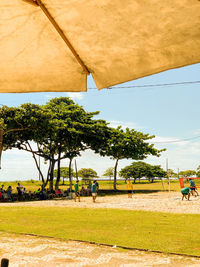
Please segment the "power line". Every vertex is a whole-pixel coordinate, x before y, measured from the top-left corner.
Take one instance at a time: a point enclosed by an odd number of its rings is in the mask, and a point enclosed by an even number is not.
[[[116,93],[116,90],[114,89],[125,89],[142,88],[160,87],[169,86],[183,85],[196,84],[200,84],[200,81],[186,81],[182,82],[167,83],[159,84],[147,84],[139,85],[121,86],[113,86],[102,89],[100,92],[98,90],[98,95],[104,95],[100,93],[107,92],[111,92],[111,88],[112,89],[112,93]],[[97,88],[95,87],[88,87],[88,90],[96,90],[97,92]],[[76,93],[74,92],[61,92],[64,93]],[[91,95],[90,93],[90,96],[96,96],[96,91],[95,94]],[[62,93],[60,92],[52,92],[55,93]],[[0,104],[1,106],[5,106],[2,104]],[[84,92],[78,92],[81,93],[86,93]],[[125,91],[122,92],[125,93]],[[40,93],[42,92],[37,92]],[[42,98],[37,98],[40,99]]]
[[[138,88],[153,87],[157,87],[170,86],[181,85],[196,84],[200,84],[200,81],[185,81],[183,82],[168,83],[160,84],[149,84],[139,85],[123,86],[119,86],[113,87],[113,86],[105,88],[104,87],[104,91],[106,88],[107,90],[112,89],[119,89],[134,88]],[[95,90],[98,88],[87,88],[90,90]]]

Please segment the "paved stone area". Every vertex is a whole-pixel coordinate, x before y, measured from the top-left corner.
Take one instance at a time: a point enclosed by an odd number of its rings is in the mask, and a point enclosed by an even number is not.
[[[56,239],[37,237],[32,236],[1,233],[0,236],[0,252],[1,258],[8,258],[10,262],[9,267],[47,267],[80,267],[82,266],[89,267],[93,266],[98,267],[129,267],[133,266],[144,267],[152,266],[159,267],[163,266],[168,267],[168,266],[179,267],[200,267],[200,259],[195,258],[146,252],[138,251],[129,251],[108,247],[88,244],[86,243],[70,241],[66,242]]]

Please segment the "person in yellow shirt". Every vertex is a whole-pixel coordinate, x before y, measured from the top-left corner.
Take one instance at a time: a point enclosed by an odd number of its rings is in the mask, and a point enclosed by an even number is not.
[[[130,181],[130,177],[127,182],[128,196],[128,198],[132,198],[133,189],[133,185],[131,179]]]

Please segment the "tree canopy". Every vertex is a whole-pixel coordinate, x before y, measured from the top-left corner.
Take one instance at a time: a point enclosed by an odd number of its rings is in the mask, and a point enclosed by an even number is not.
[[[104,152],[110,132],[110,129],[107,125],[106,121],[93,119],[94,116],[99,114],[99,112],[87,112],[80,106],[67,97],[51,99],[46,105],[24,104],[17,108],[12,108],[4,107],[0,109],[0,114],[4,124],[3,125],[7,134],[4,135],[3,146],[4,149],[8,149],[17,148],[32,153],[37,167],[40,172],[44,186],[50,181],[50,186],[53,187],[53,171],[57,162],[57,180],[56,185],[58,185],[60,178],[60,161],[66,158],[70,159],[69,170],[71,170],[71,162],[74,157],[80,155],[81,151],[88,149],[92,149],[95,153]],[[37,156],[44,158],[45,161],[49,163],[48,171],[46,179],[40,169]],[[8,130],[19,128],[14,132]],[[69,175],[71,179],[71,174],[69,171]],[[24,131],[18,131],[22,129]]]
[[[83,168],[78,171],[78,176],[86,179],[91,178],[97,178],[98,176],[96,171],[90,168]]]
[[[166,175],[166,171],[165,171],[158,165],[151,165],[141,161],[136,161],[138,162],[133,162],[132,164],[121,169],[119,173],[120,176],[126,179],[130,178],[134,178],[134,180],[139,179],[143,177],[150,179],[157,177],[165,177]]]
[[[160,153],[165,150],[164,149],[160,150],[156,149],[153,144],[148,143],[147,140],[149,140],[155,137],[155,136],[147,134],[137,131],[133,129],[126,128],[126,130],[124,130],[120,127],[116,128],[118,129],[113,129],[112,132],[111,137],[109,140],[107,148],[105,154],[115,160],[116,160],[114,170],[114,190],[116,190],[116,183],[117,171],[118,161],[122,159],[142,160],[146,158],[150,155],[156,156],[160,156]]]
[[[181,176],[186,177],[190,177],[194,175],[196,175],[196,171],[194,170],[188,170],[184,171],[180,171],[179,174]]]
[[[110,178],[113,177],[114,173],[114,167],[110,167],[108,168],[107,168],[103,174],[103,176],[110,177]]]

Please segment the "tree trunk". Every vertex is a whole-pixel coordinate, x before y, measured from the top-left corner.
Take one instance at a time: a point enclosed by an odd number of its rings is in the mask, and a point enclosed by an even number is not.
[[[57,177],[55,185],[55,190],[58,189],[60,180],[60,163],[61,159],[60,161],[61,153],[60,148],[59,150],[58,157],[57,172]]]
[[[35,153],[33,151],[31,146],[29,142],[27,142],[28,147],[29,145],[29,149],[30,149],[34,160],[39,173],[40,178],[41,176],[42,182],[42,186],[44,189],[45,185],[45,180],[42,172],[40,166],[39,162],[37,160]]]
[[[117,159],[115,164],[114,171],[114,178],[113,187],[116,192],[117,189],[116,185],[117,177],[117,168],[119,159]]]
[[[75,159],[75,165],[76,177],[77,182],[78,180],[78,174],[76,161]]]
[[[73,158],[70,158],[69,165],[69,176],[70,188],[70,192],[72,192],[72,179],[71,166]]]
[[[51,160],[51,166],[50,173],[49,177],[50,175],[49,183],[49,187],[50,191],[53,190],[53,181],[54,175],[53,171],[54,173],[55,160]]]
[[[43,184],[43,188],[45,188],[49,182],[50,173],[51,167],[51,162],[49,159],[49,166],[47,174],[46,182]]]

